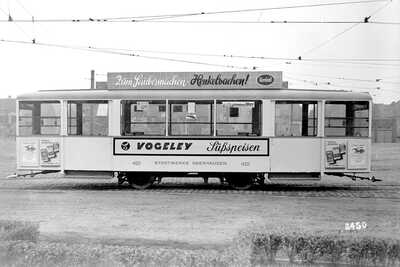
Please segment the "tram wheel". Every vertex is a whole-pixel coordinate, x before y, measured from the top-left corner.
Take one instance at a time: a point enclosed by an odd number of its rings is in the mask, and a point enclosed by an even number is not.
[[[253,185],[254,181],[253,177],[249,175],[232,175],[228,177],[227,176],[226,180],[230,186],[234,189],[239,190],[246,190],[250,188]]]
[[[155,181],[155,177],[151,175],[143,174],[128,174],[128,181],[129,183],[133,188],[141,190],[149,188],[154,182]]]

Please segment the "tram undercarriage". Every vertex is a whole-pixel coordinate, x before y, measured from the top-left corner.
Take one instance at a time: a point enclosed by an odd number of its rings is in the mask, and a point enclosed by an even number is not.
[[[127,181],[134,189],[147,189],[155,183],[160,184],[163,178],[172,177],[198,177],[203,179],[205,184],[207,184],[209,178],[218,178],[221,184],[226,184],[237,190],[246,190],[257,185],[264,185],[266,181],[273,182],[298,181],[317,181],[321,179],[320,173],[199,173],[195,172],[191,173],[178,172],[162,173],[136,172],[115,172],[114,174],[118,179],[118,184],[120,185]],[[373,176],[371,177],[359,176],[361,175],[342,173],[324,173],[327,175],[333,175],[339,177],[346,177],[351,178],[354,182],[357,179],[364,180],[368,180],[372,182],[381,181]]]
[[[260,185],[264,184],[265,180],[265,174],[261,173],[200,173],[194,172],[190,173],[178,172],[158,173],[137,172],[118,172],[114,174],[118,179],[118,184],[122,184],[127,181],[133,188],[138,189],[144,189],[149,188],[152,184],[157,183],[159,184],[163,178],[172,177],[198,177],[203,179],[207,185],[209,178],[218,178],[222,184],[227,184],[233,188],[239,190],[245,190],[249,188],[254,185]]]
[[[253,186],[262,185],[273,182],[294,182],[317,181],[321,181],[321,173],[317,172],[303,173],[226,173],[204,172],[117,172],[95,171],[66,171],[61,174],[66,177],[103,178],[118,178],[118,185],[121,185],[126,182],[134,189],[144,190],[150,187],[154,184],[160,184],[163,178],[174,178],[178,177],[197,178],[202,178],[207,185],[210,178],[218,178],[222,185],[228,185],[232,188],[238,190],[245,190],[249,189]],[[382,180],[373,176],[362,176],[355,173],[326,172],[323,174],[333,176],[349,178],[354,181],[358,180],[367,180],[373,182],[382,181]],[[59,171],[51,170],[40,171],[23,173],[16,173],[7,177],[8,178],[34,177],[34,176],[42,174],[51,174],[60,173]]]

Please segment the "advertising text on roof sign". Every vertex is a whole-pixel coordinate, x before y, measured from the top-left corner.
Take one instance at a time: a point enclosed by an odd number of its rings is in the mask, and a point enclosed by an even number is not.
[[[117,73],[108,73],[107,85],[108,89],[264,89],[272,88],[277,89],[282,88],[282,72],[139,72],[121,72]]]

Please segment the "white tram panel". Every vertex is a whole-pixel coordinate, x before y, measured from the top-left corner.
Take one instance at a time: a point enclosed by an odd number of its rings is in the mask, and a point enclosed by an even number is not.
[[[65,149],[65,170],[102,171],[112,171],[112,138],[106,136],[104,137],[83,137],[75,136],[73,137],[65,137]]]
[[[271,139],[271,172],[294,172],[298,173],[303,172],[320,172],[321,168],[321,144],[322,138],[292,137],[284,137],[282,138],[276,137]]]

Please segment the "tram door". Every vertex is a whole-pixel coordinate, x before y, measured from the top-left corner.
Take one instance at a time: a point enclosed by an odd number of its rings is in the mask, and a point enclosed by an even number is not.
[[[317,138],[318,132],[318,101],[275,101],[274,114],[274,136],[271,140],[270,144],[271,156],[271,172],[297,173],[304,172],[320,172],[321,166],[321,138]]]

